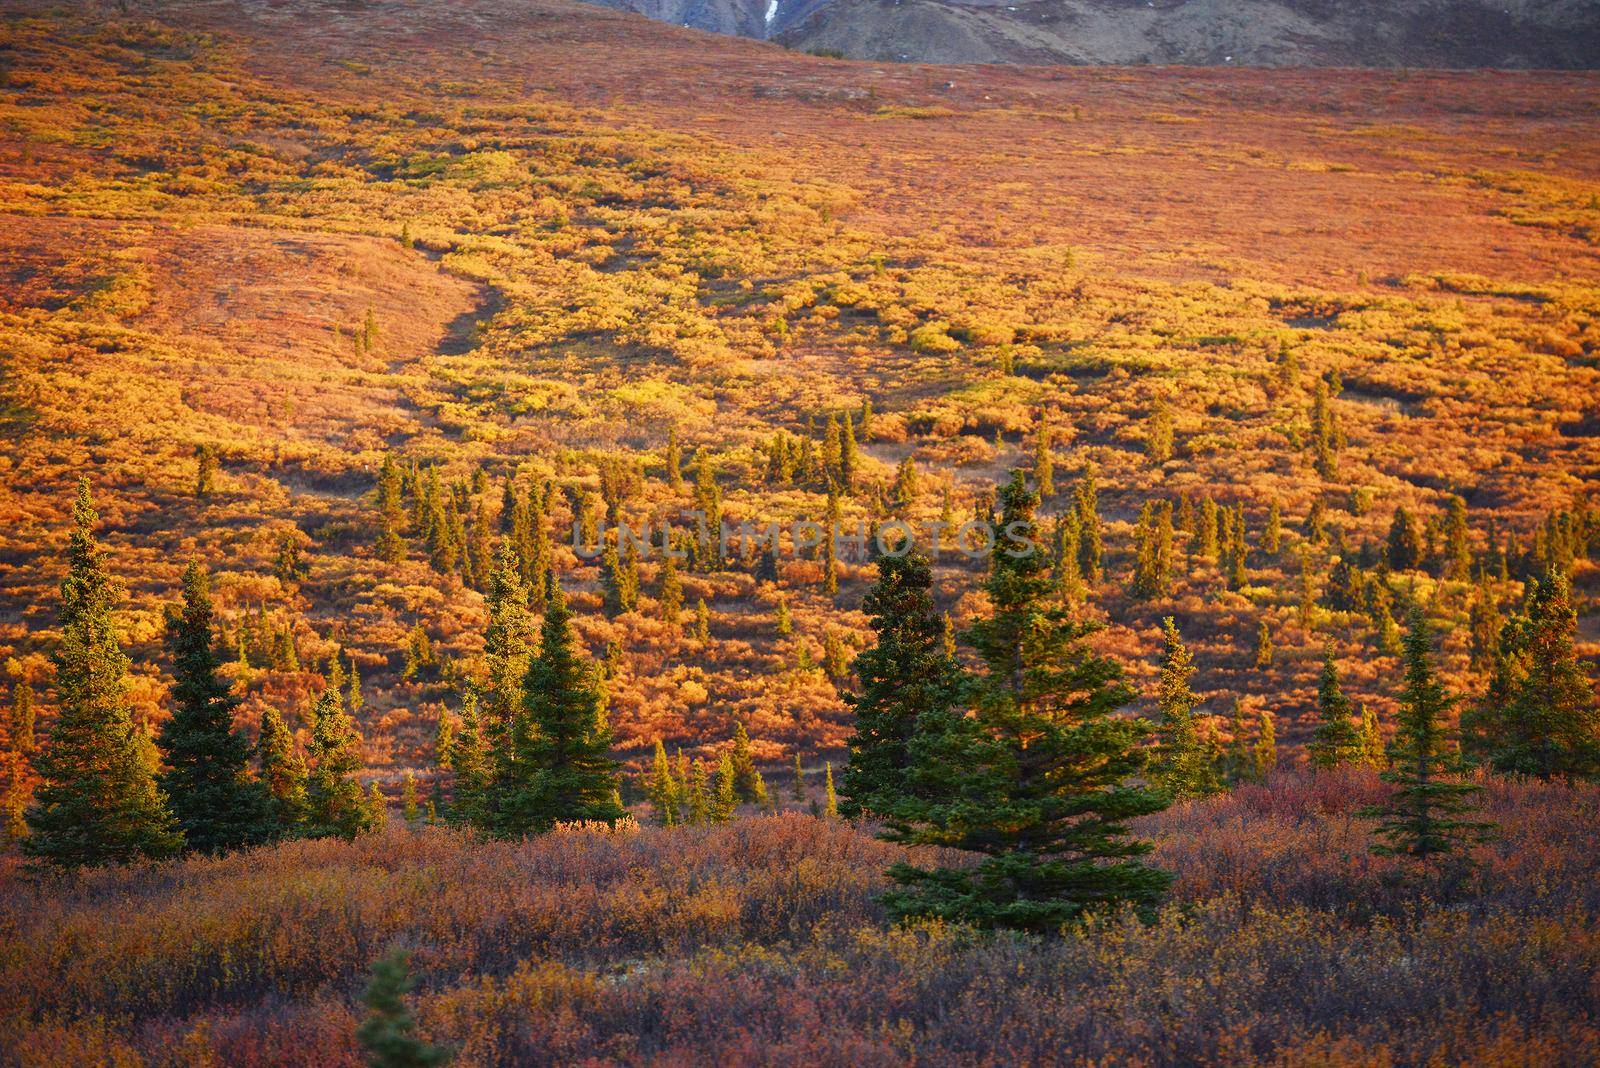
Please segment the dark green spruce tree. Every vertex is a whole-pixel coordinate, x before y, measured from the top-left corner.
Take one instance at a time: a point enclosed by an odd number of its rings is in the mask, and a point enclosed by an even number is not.
[[[1505,623],[1498,642],[1488,694],[1484,704],[1463,719],[1468,752],[1498,772],[1543,778],[1600,779],[1600,695],[1580,664],[1575,649],[1576,618],[1569,579],[1560,570],[1551,570],[1531,584],[1525,612]]]
[[[355,723],[346,710],[339,688],[330,682],[311,711],[310,770],[307,782],[308,834],[314,837],[340,837],[351,839],[376,828],[379,816],[355,776],[362,766],[361,736]]]
[[[1169,616],[1163,623],[1164,650],[1158,688],[1158,704],[1161,713],[1159,759],[1151,777],[1174,799],[1204,797],[1219,793],[1222,787],[1217,767],[1217,756],[1201,736],[1195,713],[1200,701],[1190,685],[1195,670],[1192,653],[1182,641],[1173,619]]]
[[[1307,749],[1312,768],[1325,769],[1361,763],[1364,752],[1360,734],[1354,721],[1354,708],[1348,697],[1342,693],[1333,648],[1331,644],[1325,646],[1324,661],[1318,691],[1318,706],[1319,720]]]
[[[25,815],[30,834],[23,842],[23,850],[33,858],[70,867],[163,858],[178,852],[183,845],[143,749],[147,743],[135,726],[125,690],[128,661],[119,644],[112,613],[117,593],[93,530],[97,521],[86,478],[78,484],[66,575],[61,584],[60,640],[53,654],[58,713],[43,748],[35,758],[39,779],[34,804]]]
[[[855,730],[848,742],[849,760],[841,779],[840,813],[853,819],[867,812],[888,813],[908,791],[905,774],[910,762],[908,744],[923,711],[949,710],[959,699],[959,673],[944,648],[943,620],[932,599],[930,565],[927,557],[908,547],[902,555],[881,555],[877,561],[878,578],[865,597],[863,608],[876,635],[876,642],[857,656],[852,666],[860,681],[860,693],[845,696],[855,714]]]
[[[523,688],[523,706],[512,728],[517,775],[502,798],[498,832],[513,836],[546,831],[560,822],[597,821],[613,823],[625,814],[616,801],[617,771],[609,755],[611,735],[604,718],[602,693],[572,631],[572,614],[553,575],[549,583],[539,651],[529,662]]]
[[[168,610],[166,643],[173,662],[173,711],[156,738],[164,763],[158,780],[188,848],[210,854],[261,843],[273,837],[275,822],[266,788],[249,773],[250,742],[234,729],[234,713],[240,703],[229,683],[217,673],[221,663],[214,640],[214,615],[207,573],[198,563],[191,563],[183,573],[183,605]]]
[[[260,781],[268,792],[275,834],[287,837],[299,833],[308,815],[306,788],[307,775],[304,760],[298,749],[293,735],[278,710],[268,707],[262,716],[256,749],[259,765]]]
[[[408,952],[396,948],[374,963],[370,981],[362,996],[368,1014],[357,1030],[357,1037],[370,1068],[433,1068],[449,1063],[452,1058],[449,1049],[426,1042],[416,1034],[416,1021],[404,998],[414,985],[410,973]]]
[[[1431,634],[1420,608],[1413,606],[1404,646],[1404,685],[1400,693],[1396,736],[1390,748],[1391,766],[1381,777],[1397,787],[1387,804],[1369,812],[1381,820],[1374,832],[1373,852],[1431,861],[1460,853],[1486,836],[1489,824],[1464,818],[1472,809],[1472,796],[1481,788],[1454,775],[1456,761],[1447,746],[1445,719],[1452,702],[1438,678],[1431,661]]]
[[[895,917],[931,917],[981,926],[1052,932],[1083,917],[1129,905],[1148,911],[1163,897],[1172,877],[1139,861],[1152,847],[1131,835],[1127,821],[1162,809],[1168,802],[1162,791],[1132,782],[1146,762],[1139,742],[1151,730],[1148,722],[1117,714],[1133,697],[1117,664],[1091,650],[1085,642],[1097,625],[1071,616],[1054,596],[1047,553],[1019,549],[1010,538],[997,538],[985,587],[992,612],[967,633],[987,669],[969,683],[970,716],[961,708],[925,710],[911,741],[912,761],[907,794],[891,813],[892,833],[898,840],[976,853],[976,864],[947,868],[897,864],[889,873],[900,886],[882,899]],[[1018,471],[1000,493],[1000,529],[1032,529],[1036,502]]]

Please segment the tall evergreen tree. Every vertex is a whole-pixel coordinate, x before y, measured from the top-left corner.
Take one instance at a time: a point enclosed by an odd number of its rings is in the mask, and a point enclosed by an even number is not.
[[[1360,765],[1381,770],[1388,765],[1388,753],[1376,712],[1364,703],[1360,708],[1359,729],[1361,750]]]
[[[523,688],[523,706],[512,731],[517,774],[507,786],[498,828],[502,834],[516,835],[546,831],[559,822],[598,821],[613,823],[625,814],[616,803],[617,775],[608,754],[612,737],[604,719],[602,699],[592,669],[579,650],[572,629],[572,615],[558,584],[552,580],[545,610],[538,653],[529,662]]]
[[[1325,379],[1319,379],[1315,388],[1311,418],[1311,440],[1314,456],[1314,467],[1321,478],[1331,480],[1337,477],[1338,444],[1333,413],[1330,406],[1329,385]]]
[[[895,916],[928,916],[989,926],[1052,931],[1085,915],[1127,903],[1151,908],[1164,893],[1171,876],[1138,862],[1151,846],[1130,836],[1126,822],[1166,806],[1162,792],[1129,781],[1145,764],[1138,742],[1150,729],[1146,722],[1115,714],[1131,697],[1117,665],[1087,648],[1095,624],[1074,618],[1051,599],[1045,554],[1034,552],[1013,556],[997,541],[985,587],[992,612],[968,632],[987,669],[970,683],[971,716],[962,709],[925,711],[913,740],[909,793],[891,814],[892,835],[900,840],[978,853],[978,863],[951,869],[896,865],[889,874],[900,886],[883,898]],[[1031,527],[1036,501],[1017,472],[1001,493],[1001,529],[1015,522]]]
[[[759,775],[755,766],[747,732],[742,722],[737,722],[735,728],[732,750],[730,755],[733,767],[735,789],[741,801],[756,802],[761,791],[758,787]]]
[[[1163,623],[1164,650],[1157,694],[1161,714],[1159,758],[1152,777],[1172,798],[1191,798],[1209,796],[1221,790],[1214,759],[1201,736],[1195,713],[1200,701],[1190,685],[1195,670],[1192,653],[1183,643],[1172,618],[1168,616]]]
[[[228,682],[217,673],[221,662],[214,641],[214,616],[207,573],[194,562],[183,573],[183,606],[167,615],[167,645],[174,665],[174,708],[171,717],[163,724],[157,740],[165,767],[158,780],[188,848],[212,854],[263,842],[273,835],[272,804],[262,784],[250,777],[250,743],[234,729],[233,718],[239,703]]]
[[[484,831],[493,830],[495,812],[493,787],[495,783],[493,756],[482,724],[478,694],[470,689],[463,697],[460,728],[456,733],[450,752],[454,782],[452,802],[447,816],[454,823],[465,823]]]
[[[401,496],[401,475],[392,457],[386,453],[378,479],[376,504],[380,529],[376,550],[380,558],[391,563],[397,563],[404,559],[406,548],[402,533],[404,518]]]
[[[4,775],[4,793],[0,800],[0,818],[4,823],[4,832],[9,838],[20,839],[27,834],[25,814],[33,792],[32,759],[35,748],[35,721],[32,686],[23,678],[13,687],[12,700],[5,724],[5,750],[0,755],[0,774]]]
[[[676,490],[682,487],[682,467],[681,448],[676,429],[670,427],[664,455],[665,474],[669,487]]]
[[[1413,606],[1404,647],[1405,677],[1393,749],[1394,766],[1381,776],[1397,788],[1387,803],[1372,812],[1382,820],[1373,832],[1380,841],[1371,846],[1374,852],[1429,860],[1459,852],[1487,836],[1488,823],[1462,818],[1473,808],[1471,798],[1481,788],[1450,773],[1457,769],[1447,747],[1445,719],[1452,701],[1440,683],[1431,662],[1431,636],[1421,609]]]
[[[1463,724],[1469,751],[1502,774],[1523,774],[1541,778],[1600,779],[1600,703],[1594,682],[1585,675],[1574,648],[1576,621],[1569,581],[1564,573],[1552,569],[1530,586],[1525,612],[1504,625],[1485,704],[1469,713]]]
[[[1444,551],[1445,577],[1462,582],[1470,576],[1472,554],[1465,501],[1458,495],[1453,495],[1448,499],[1444,530],[1445,543]]]
[[[1087,470],[1075,489],[1075,509],[1079,534],[1080,571],[1085,581],[1092,584],[1101,578],[1103,566],[1103,534],[1098,508],[1098,491],[1093,467]]]
[[[1275,648],[1269,621],[1264,618],[1258,622],[1253,661],[1256,667],[1261,669],[1270,668],[1275,660]]]
[[[682,589],[675,559],[670,550],[665,550],[659,571],[658,588],[658,601],[663,621],[675,627],[678,623],[683,601]]]
[[[310,770],[307,780],[307,833],[314,837],[340,837],[352,839],[375,828],[377,814],[354,776],[362,768],[361,737],[356,725],[346,711],[338,689],[330,684],[315,702],[310,715]]]
[[[854,482],[859,463],[853,415],[847,411],[844,416],[840,431],[839,460],[840,482],[842,487],[848,490]]]
[[[1263,531],[1261,542],[1261,550],[1265,553],[1272,556],[1277,555],[1281,547],[1282,525],[1282,514],[1280,502],[1275,497],[1270,504],[1266,524]]]
[[[736,771],[731,754],[725,750],[720,755],[713,776],[711,795],[710,820],[716,824],[731,821],[734,817],[740,800],[738,795]]]
[[[1420,566],[1424,554],[1421,535],[1409,512],[1402,506],[1395,509],[1387,541],[1387,562],[1394,571],[1408,570]]]
[[[306,788],[307,775],[304,760],[297,747],[292,733],[277,710],[270,707],[263,712],[256,749],[260,771],[260,781],[269,795],[275,836],[288,836],[298,833],[308,815]]]
[[[908,743],[923,710],[949,710],[959,700],[959,674],[944,649],[942,619],[932,602],[930,561],[914,548],[900,556],[883,555],[877,559],[877,580],[862,604],[876,636],[876,643],[856,656],[852,666],[860,681],[860,693],[845,696],[855,714],[855,730],[848,742],[849,760],[842,777],[841,812],[852,818],[868,811],[887,812],[907,791],[905,774],[910,762]]]
[[[1277,767],[1277,753],[1275,720],[1270,711],[1263,709],[1260,716],[1260,723],[1256,742],[1253,749],[1255,775],[1258,780],[1263,780]]]
[[[53,655],[58,713],[42,751],[35,758],[40,781],[26,818],[30,832],[22,849],[32,857],[68,867],[166,857],[181,849],[182,841],[144,754],[125,691],[128,661],[120,646],[112,615],[117,590],[93,531],[97,522],[87,478],[78,484],[66,576],[61,582],[60,639]]]
[[[484,653],[487,671],[480,714],[485,738],[497,764],[497,772],[505,772],[513,760],[510,738],[511,728],[522,706],[524,681],[529,659],[529,622],[525,606],[526,598],[514,561],[503,544],[496,555],[496,564],[490,574],[485,596],[488,621],[484,636]]]
[[[662,741],[657,738],[650,773],[645,785],[645,793],[654,810],[657,821],[664,826],[675,826],[681,821],[679,809],[679,788],[674,778]]]
[[[1160,466],[1172,458],[1174,430],[1172,413],[1165,398],[1160,398],[1153,406],[1147,418],[1145,433],[1145,451],[1153,465]]]
[[[1158,598],[1166,595],[1171,583],[1172,531],[1170,503],[1163,501],[1150,501],[1143,506],[1135,531],[1136,547],[1135,571],[1132,586],[1134,592],[1143,598]]]
[[[196,447],[196,469],[195,496],[202,499],[209,496],[214,492],[215,480],[218,469],[218,458],[215,449],[206,443]]]
[[[1054,469],[1051,428],[1047,419],[1041,415],[1036,432],[1033,466],[1035,487],[1042,500],[1052,497],[1055,493],[1054,478]]]
[[[1361,763],[1363,753],[1360,735],[1352,718],[1354,710],[1350,700],[1342,693],[1333,648],[1331,644],[1325,646],[1323,667],[1318,692],[1319,721],[1308,748],[1310,763],[1314,768],[1325,769]]]

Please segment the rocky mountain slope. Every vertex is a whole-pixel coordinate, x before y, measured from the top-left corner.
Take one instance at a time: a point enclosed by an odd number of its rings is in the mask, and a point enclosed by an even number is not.
[[[599,0],[602,4],[685,26],[776,41],[792,48],[871,60],[947,63],[1118,64],[1429,68],[1590,68],[1600,65],[1600,4],[1593,0],[1035,0],[1031,3],[1002,0]]]

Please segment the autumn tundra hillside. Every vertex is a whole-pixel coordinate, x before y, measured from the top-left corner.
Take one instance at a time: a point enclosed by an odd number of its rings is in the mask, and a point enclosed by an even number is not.
[[[1600,778],[1600,81],[1590,74],[941,67],[841,62],[557,0],[0,3],[0,1030],[0,1060],[29,1064],[658,1063],[1589,1063],[1595,1047],[1594,782]]]
[[[366,766],[393,790],[403,768],[428,768],[436,723],[480,670],[486,572],[514,495],[538,491],[552,563],[570,588],[586,646],[607,663],[611,723],[622,754],[644,756],[654,739],[702,752],[745,724],[763,761],[816,763],[845,739],[845,665],[866,640],[861,561],[839,560],[836,592],[824,588],[822,561],[782,552],[776,582],[755,580],[753,558],[684,570],[679,624],[662,618],[657,560],[641,560],[638,607],[602,613],[598,565],[571,552],[573,516],[660,519],[692,506],[703,465],[730,523],[826,519],[830,473],[775,471],[774,447],[824,462],[825,437],[851,424],[854,468],[837,502],[842,523],[970,517],[1011,467],[1054,464],[1045,515],[1062,515],[1093,470],[1106,555],[1088,603],[1138,677],[1153,671],[1157,623],[1173,614],[1196,647],[1205,712],[1226,736],[1238,700],[1248,721],[1270,710],[1287,745],[1305,738],[1325,640],[1346,659],[1346,685],[1387,723],[1400,601],[1422,598],[1447,626],[1447,671],[1464,692],[1479,690],[1468,618],[1478,598],[1504,612],[1562,516],[1581,515],[1596,469],[1597,88],[1588,76],[977,70],[839,64],[571,6],[471,4],[186,4],[150,9],[6,7],[3,272],[6,435],[1,634],[11,684],[30,683],[49,714],[46,663],[73,479],[90,476],[117,578],[139,716],[164,715],[159,622],[187,559],[208,563],[246,721],[273,705],[295,722],[337,651],[361,674]],[[408,493],[433,479],[450,493],[449,547],[430,544],[428,516],[409,515],[395,560],[379,557],[378,478],[386,458],[408,473]],[[1168,580],[1147,597],[1131,591],[1139,509],[1159,498],[1183,515]],[[1341,560],[1376,575],[1397,509],[1414,521],[1426,557],[1383,572],[1376,605],[1334,588]],[[972,562],[948,552],[937,562],[939,604],[959,630],[975,610]],[[1473,558],[1493,559],[1488,586],[1439,565],[1450,502],[1460,497]],[[1201,524],[1211,503],[1241,521],[1248,558],[1233,577]],[[1580,639],[1594,642],[1591,571],[1579,564]],[[216,476],[196,495],[197,451],[216,456]],[[1335,455],[1320,473],[1314,436],[1326,430]]]

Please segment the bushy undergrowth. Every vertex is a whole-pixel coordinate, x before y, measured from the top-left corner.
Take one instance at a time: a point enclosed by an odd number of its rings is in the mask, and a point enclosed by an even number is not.
[[[355,1000],[371,961],[395,944],[412,948],[422,1031],[457,1048],[460,1063],[1150,1063],[1586,1063],[1600,1039],[1600,860],[1589,846],[1600,797],[1596,790],[1491,781],[1485,806],[1502,828],[1471,873],[1409,880],[1397,862],[1367,855],[1368,825],[1353,813],[1382,789],[1371,776],[1280,778],[1148,819],[1159,861],[1179,873],[1173,900],[1150,926],[1125,917],[1044,942],[939,927],[887,928],[873,899],[896,848],[873,840],[865,827],[789,814],[700,829],[562,832],[518,843],[476,842],[444,829],[400,829],[356,842],[299,842],[224,859],[36,878],[13,863],[0,896],[0,1059],[25,1064],[357,1064]]]

